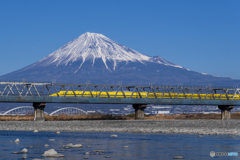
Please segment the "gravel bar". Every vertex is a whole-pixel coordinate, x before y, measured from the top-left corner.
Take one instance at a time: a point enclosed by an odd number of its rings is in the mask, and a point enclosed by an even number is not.
[[[36,130],[43,131],[59,131],[82,132],[120,132],[143,133],[165,133],[170,134],[174,133],[185,134],[191,134],[214,135],[240,135],[240,120],[86,120],[80,121],[46,121],[42,122],[30,121],[0,121],[0,130],[30,131]]]

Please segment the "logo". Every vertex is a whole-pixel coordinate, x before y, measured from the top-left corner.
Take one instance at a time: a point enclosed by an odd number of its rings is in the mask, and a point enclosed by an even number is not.
[[[211,157],[214,157],[215,156],[215,152],[213,151],[211,151],[210,154]]]
[[[211,151],[210,154],[211,157],[218,156],[238,156],[238,152],[217,152]]]

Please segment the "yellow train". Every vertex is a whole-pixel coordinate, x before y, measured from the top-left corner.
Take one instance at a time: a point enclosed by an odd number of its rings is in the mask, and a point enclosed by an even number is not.
[[[124,94],[121,92],[116,93],[115,91],[111,91],[107,92],[103,91],[104,92],[96,91],[91,91],[93,92],[88,91],[82,92],[84,91],[75,91],[75,93],[72,91],[63,91],[59,91],[59,92],[49,95],[50,96],[66,96],[88,97],[110,97],[125,98],[123,97],[132,98],[166,98],[171,99],[169,98],[186,99],[222,99],[220,100],[232,99],[234,95],[234,100],[240,100],[240,95],[238,95],[228,94],[227,96],[224,94],[197,94],[185,93],[187,94],[179,93],[155,93],[157,94],[145,92],[140,92],[141,96],[142,97],[140,97],[138,92],[124,91]],[[228,99],[227,97],[228,95]]]

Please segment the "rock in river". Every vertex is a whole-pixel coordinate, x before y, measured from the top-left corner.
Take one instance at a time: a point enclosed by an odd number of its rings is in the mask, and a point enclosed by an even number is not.
[[[124,146],[121,148],[129,148],[129,146]]]
[[[21,153],[28,153],[28,151],[25,147],[24,149],[22,149]]]
[[[173,157],[173,159],[184,159],[184,157],[180,156],[177,156]]]
[[[82,148],[83,147],[82,144],[74,144],[76,145],[72,145],[69,147],[74,148]]]
[[[13,142],[18,143],[20,142],[19,139],[17,139]]]
[[[93,150],[93,152],[106,152],[103,150]]]
[[[74,144],[70,143],[66,145],[65,144],[65,149],[66,147],[70,147]]]
[[[54,149],[50,149],[46,151],[45,150],[44,154],[41,155],[44,157],[64,157],[64,155],[60,154],[58,154]]]
[[[118,137],[118,135],[112,135],[109,137]]]

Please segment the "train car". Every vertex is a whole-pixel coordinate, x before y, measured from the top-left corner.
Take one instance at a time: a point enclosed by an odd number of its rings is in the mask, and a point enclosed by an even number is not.
[[[100,92],[101,91],[74,91],[76,92],[70,91],[60,91],[58,92],[50,95],[48,96],[53,96],[80,97],[108,97],[115,98],[113,97],[120,98],[167,98],[167,99],[171,98],[178,99],[222,99],[220,100],[232,99],[234,95],[234,99],[236,100],[240,100],[240,96],[238,95],[228,94],[228,98],[225,94],[197,94],[185,93],[187,94],[181,93],[156,93],[140,92],[140,95],[138,92],[124,91],[125,92],[107,91],[109,92],[104,91]]]

